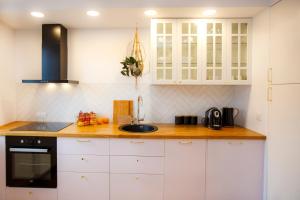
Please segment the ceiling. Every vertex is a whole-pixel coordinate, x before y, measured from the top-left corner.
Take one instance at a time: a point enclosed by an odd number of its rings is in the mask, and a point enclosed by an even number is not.
[[[41,23],[60,23],[69,28],[118,28],[133,27],[137,24],[141,27],[148,27],[150,24],[150,18],[144,15],[144,11],[151,8],[156,10],[159,14],[155,17],[162,18],[203,18],[202,11],[208,8],[213,8],[217,10],[216,18],[226,18],[251,17],[255,15],[265,7],[273,3],[276,0],[42,0],[0,0],[0,20],[12,27],[16,29],[27,29],[40,28]],[[100,16],[93,18],[86,16],[85,12],[91,9],[100,11]],[[45,17],[41,19],[37,19],[30,16],[30,11],[40,11],[44,13]]]

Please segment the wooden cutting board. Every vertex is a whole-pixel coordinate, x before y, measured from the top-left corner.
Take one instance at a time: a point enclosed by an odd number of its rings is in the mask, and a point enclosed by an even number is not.
[[[113,123],[115,124],[119,124],[126,123],[124,122],[130,120],[133,116],[133,100],[114,100],[113,103]],[[125,122],[127,123],[129,123],[129,122]]]

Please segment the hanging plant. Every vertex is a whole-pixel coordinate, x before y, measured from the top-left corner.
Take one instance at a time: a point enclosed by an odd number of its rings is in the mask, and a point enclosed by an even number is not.
[[[123,65],[122,69],[121,74],[125,76],[131,76],[138,77],[142,75],[141,65],[139,61],[137,61],[134,57],[130,56],[132,57],[127,57],[120,63]]]

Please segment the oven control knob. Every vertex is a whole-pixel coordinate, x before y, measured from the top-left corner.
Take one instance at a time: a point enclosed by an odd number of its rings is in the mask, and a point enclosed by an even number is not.
[[[37,140],[37,144],[41,144],[41,140]]]
[[[24,142],[23,138],[22,140],[21,138],[20,143],[23,144]]]

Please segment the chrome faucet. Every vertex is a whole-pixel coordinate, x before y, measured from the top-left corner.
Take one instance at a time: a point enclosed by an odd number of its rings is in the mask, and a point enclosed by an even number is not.
[[[142,96],[138,96],[137,103],[137,116],[138,117],[134,118],[133,117],[132,124],[140,124],[141,121],[144,121],[144,116],[142,119],[140,116],[140,108],[143,104],[143,100]]]

